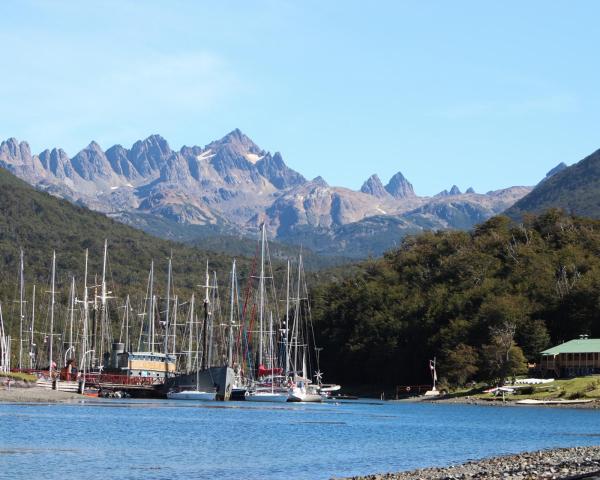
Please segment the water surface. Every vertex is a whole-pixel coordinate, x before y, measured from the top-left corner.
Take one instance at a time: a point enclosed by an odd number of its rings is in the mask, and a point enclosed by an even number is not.
[[[108,478],[147,479],[235,478],[254,479],[316,479],[409,469],[426,466],[450,464],[487,456],[552,447],[600,444],[600,412],[592,410],[370,402],[353,404],[295,404],[273,405],[238,402],[198,404],[188,402],[115,400],[96,404],[11,405],[0,403],[0,472],[11,472],[10,478],[21,479],[38,478],[67,480],[73,478],[104,479]]]

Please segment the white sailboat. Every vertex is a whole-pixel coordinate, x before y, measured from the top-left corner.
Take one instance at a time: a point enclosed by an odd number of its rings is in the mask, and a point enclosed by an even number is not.
[[[269,361],[269,369],[264,369],[270,373],[270,377],[265,379],[246,394],[246,401],[263,402],[273,402],[280,403],[287,402],[289,397],[288,389],[282,384],[281,380],[285,380],[286,377],[276,376],[276,371],[281,369],[275,368],[275,361],[276,357],[273,339],[274,335],[273,322],[273,316],[271,311],[269,318],[269,345],[268,358],[264,359]],[[261,260],[259,301],[259,372],[263,367],[263,331],[265,307],[265,260],[266,238],[266,227],[263,221],[261,233]]]
[[[321,391],[321,372],[317,371],[316,376],[317,384],[313,383],[308,374],[307,357],[310,353],[312,346],[316,356],[317,367],[318,369],[318,350],[314,344],[314,335],[312,331],[312,323],[310,317],[310,307],[308,303],[308,293],[305,282],[304,276],[302,254],[298,261],[298,273],[296,289],[295,308],[288,355],[291,360],[291,370],[290,375],[292,383],[289,394],[289,401],[318,403],[323,401],[324,395]],[[302,300],[306,301],[306,308],[302,308]]]

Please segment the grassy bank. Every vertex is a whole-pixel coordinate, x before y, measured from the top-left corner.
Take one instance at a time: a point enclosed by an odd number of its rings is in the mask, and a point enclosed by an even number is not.
[[[4,372],[0,374],[0,383],[7,379],[19,381],[32,382],[36,382],[37,378],[36,376],[30,374],[17,372]]]
[[[514,394],[506,394],[505,399],[514,401],[526,399],[547,400],[556,400],[560,399],[564,400],[583,399],[600,399],[600,375],[590,375],[592,376],[578,377],[567,379],[558,379],[552,382],[538,385],[527,385],[517,386]],[[495,397],[492,394],[483,392],[490,387],[489,386],[478,385],[472,388],[459,389],[449,393],[446,398],[453,398],[457,399],[469,397],[474,399],[487,400]]]

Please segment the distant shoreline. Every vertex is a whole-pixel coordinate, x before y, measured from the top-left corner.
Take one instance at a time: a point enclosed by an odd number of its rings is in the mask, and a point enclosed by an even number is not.
[[[349,477],[347,480],[419,480],[472,479],[500,479],[504,480],[519,479],[555,479],[580,478],[579,475],[591,474],[600,472],[600,446],[550,449],[504,456],[492,457],[445,467],[431,467],[395,473],[388,473]],[[596,475],[590,478],[600,478]]]
[[[17,385],[13,385],[10,389],[0,385],[0,404],[5,403],[78,403],[99,401],[96,398],[74,393],[51,390],[22,382]],[[482,406],[532,408],[563,408],[586,409],[600,409],[600,399],[584,404],[546,405],[519,405],[513,400],[507,398],[505,402],[498,398],[485,399],[463,396],[461,397],[415,397],[396,400],[388,400],[384,403],[403,403],[448,404]],[[364,397],[360,400],[379,400],[375,398]]]
[[[10,388],[0,388],[0,404],[5,403],[77,403],[95,401],[95,398],[75,393],[66,392],[47,389],[35,386],[26,387],[18,386],[13,386]]]
[[[441,397],[437,398],[420,398],[414,401],[419,402],[437,404],[457,404],[483,406],[496,406],[501,407],[506,406],[524,408],[565,408],[588,409],[600,409],[600,399],[596,399],[593,401],[588,403],[574,404],[552,404],[546,405],[542,404],[534,405],[523,405],[517,404],[515,400],[507,398],[504,402],[501,398],[493,398],[485,399],[469,397],[454,397],[448,398]]]

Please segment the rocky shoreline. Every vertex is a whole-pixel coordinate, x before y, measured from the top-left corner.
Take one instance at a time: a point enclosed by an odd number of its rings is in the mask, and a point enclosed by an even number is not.
[[[501,398],[497,398],[484,399],[466,396],[468,397],[442,397],[418,400],[423,402],[441,404],[462,404],[482,406],[506,406],[522,408],[529,408],[533,407],[538,408],[566,408],[589,409],[596,409],[600,408],[600,400],[598,399],[588,403],[575,404],[571,403],[562,405],[558,404],[553,404],[545,405],[541,404],[535,405],[518,405],[514,399],[507,399],[503,402]]]
[[[351,480],[425,480],[494,479],[511,480],[557,479],[591,479],[600,480],[600,446],[584,447],[564,448],[529,452],[513,455],[489,458],[446,467],[435,467],[395,473],[376,474],[364,476],[351,477]]]

